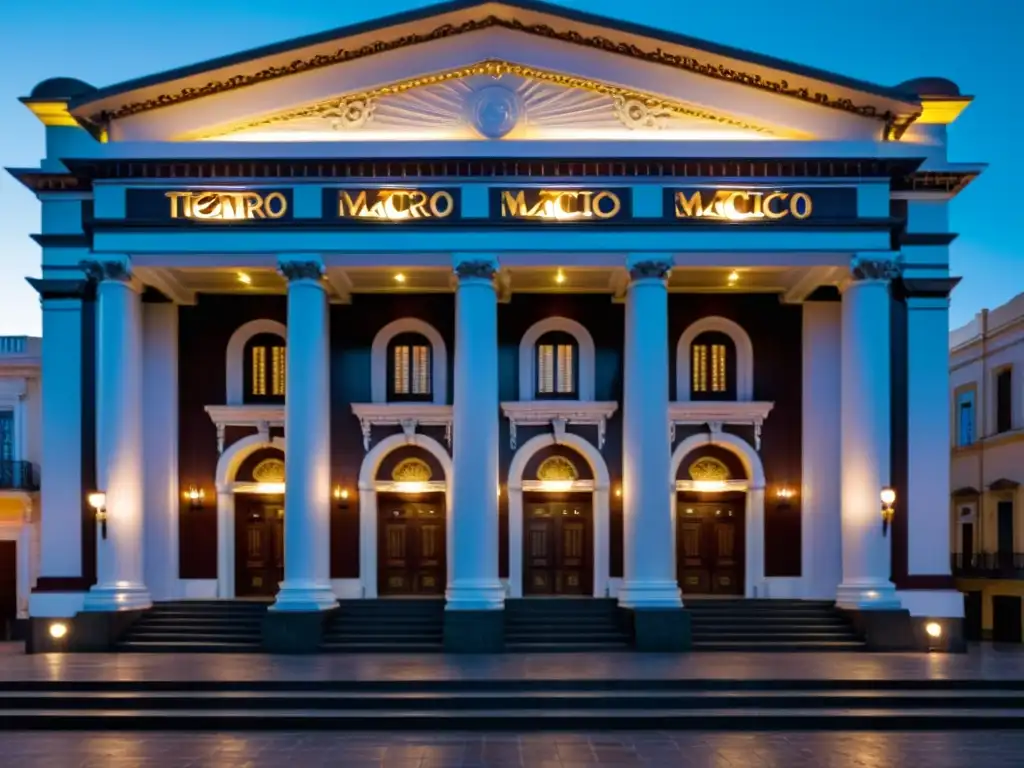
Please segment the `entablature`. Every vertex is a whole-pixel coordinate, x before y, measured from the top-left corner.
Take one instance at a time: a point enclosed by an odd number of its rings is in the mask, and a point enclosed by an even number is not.
[[[670,441],[674,443],[676,426],[707,425],[712,432],[721,432],[723,424],[749,426],[754,427],[755,443],[755,450],[760,450],[761,430],[764,422],[774,406],[774,402],[762,401],[676,401],[669,404]]]
[[[602,449],[605,441],[606,423],[618,409],[618,403],[614,401],[542,400],[501,402],[501,410],[510,421],[510,448],[515,451],[517,444],[517,426],[544,426],[549,425],[553,428],[556,440],[565,433],[565,428],[569,425],[591,425],[597,427],[597,441],[598,449]]]

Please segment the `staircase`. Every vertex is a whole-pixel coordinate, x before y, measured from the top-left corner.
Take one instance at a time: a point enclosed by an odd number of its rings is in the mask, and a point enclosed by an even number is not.
[[[116,646],[118,650],[134,652],[253,652],[261,650],[261,623],[269,603],[246,601],[212,600],[183,600],[157,603],[131,626]]]
[[[690,613],[694,651],[839,651],[862,650],[866,646],[830,601],[714,599],[684,599],[686,609]]]
[[[327,652],[440,652],[443,648],[444,599],[376,599],[372,600],[340,600],[339,607],[326,626],[321,649]]]
[[[616,601],[612,599],[574,598],[526,598],[505,600],[505,647],[506,651],[531,652],[592,651],[625,650],[630,647],[630,635],[622,626]]]

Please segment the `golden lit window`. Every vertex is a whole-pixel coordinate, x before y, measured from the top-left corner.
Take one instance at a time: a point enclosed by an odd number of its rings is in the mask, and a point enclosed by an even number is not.
[[[274,346],[272,349],[272,394],[276,396],[285,396],[286,369],[286,358],[285,353],[287,349],[283,346]]]
[[[735,349],[731,338],[721,332],[707,332],[697,337],[690,350],[691,364],[691,395],[693,399],[710,399],[729,400],[735,398],[735,373],[733,369],[735,365]]]
[[[571,335],[560,332],[552,332],[543,336],[537,345],[537,395],[558,398],[571,398],[576,396],[577,386],[577,343]]]
[[[247,343],[245,352],[248,362],[245,378],[245,401],[250,402],[282,402],[286,392],[286,347],[279,336],[272,334],[259,334]]]
[[[251,394],[261,396],[266,394],[266,384],[265,380],[266,366],[266,347],[260,346],[252,348],[252,383]]]
[[[389,363],[390,367],[390,398],[395,399],[429,400],[432,394],[431,349],[425,338],[417,334],[402,334],[390,343]]]

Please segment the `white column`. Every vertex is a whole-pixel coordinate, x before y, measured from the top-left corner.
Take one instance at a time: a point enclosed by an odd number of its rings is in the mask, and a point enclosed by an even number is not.
[[[40,575],[41,579],[82,577],[82,518],[84,501],[82,487],[82,301],[80,296],[48,298],[44,295],[42,302],[42,370],[46,372],[41,381],[42,419],[41,471],[40,550]]]
[[[97,581],[85,598],[85,611],[110,611],[147,608],[152,603],[144,581],[143,558],[143,532],[142,337],[140,285],[132,279],[128,266],[122,261],[95,262],[91,267],[98,278],[96,431],[98,488],[106,493],[107,537],[97,536]]]
[[[671,450],[669,442],[668,403],[669,350],[668,343],[668,306],[666,280],[671,264],[669,259],[653,259],[646,256],[630,264],[631,282],[627,291],[625,313],[625,352],[623,426],[624,577],[618,600],[622,606],[632,608],[678,608],[682,605],[674,564],[673,513],[670,490],[675,485],[671,473]]]
[[[803,308],[802,357],[802,483],[801,494],[803,595],[808,598],[832,599],[842,578],[841,489],[841,435],[836,426],[837,415],[841,412],[841,304],[833,302],[805,302]]]
[[[908,457],[907,499],[902,503],[897,499],[897,514],[906,514],[908,519],[908,575],[950,575],[950,530],[949,499],[950,479],[949,352],[948,297],[907,297],[908,392]]]
[[[448,610],[495,610],[504,608],[504,589],[498,577],[498,426],[499,408],[498,395],[497,298],[493,282],[496,262],[477,258],[473,260],[457,261],[455,271],[457,276],[453,419],[453,477],[451,481],[452,503],[450,521],[453,545],[450,560],[450,579],[446,593]]]
[[[302,255],[302,261],[280,258],[280,270],[288,280],[285,425],[285,479],[286,483],[284,533],[285,538],[284,579],[271,610],[296,611],[327,610],[337,605],[329,577],[330,451],[329,340],[328,305],[321,262]]]
[[[852,276],[842,296],[841,387],[841,454],[842,582],[837,591],[837,605],[852,609],[891,609],[901,607],[890,578],[890,539],[883,536],[879,491],[890,483],[890,306],[889,281],[899,273],[896,263],[883,257],[855,258],[852,264]]]
[[[216,500],[217,506],[217,524],[218,546],[217,569],[217,597],[221,599],[231,599],[235,597],[235,522],[234,495],[231,487],[218,487]]]
[[[142,308],[143,336],[143,413],[146,421],[143,434],[145,531],[145,581],[154,599],[165,600],[179,597],[178,577],[179,573],[178,541],[179,537],[179,511],[182,497],[178,479],[178,306],[171,303],[145,303]]]

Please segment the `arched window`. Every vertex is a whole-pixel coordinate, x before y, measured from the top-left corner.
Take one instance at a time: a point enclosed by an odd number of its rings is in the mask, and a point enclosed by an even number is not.
[[[392,338],[388,346],[388,401],[431,401],[433,396],[432,383],[432,350],[429,340],[419,333],[401,333]]]
[[[736,400],[736,351],[733,339],[722,331],[708,331],[697,335],[690,348],[691,388],[691,400]]]
[[[286,383],[286,348],[284,339],[276,334],[263,333],[253,336],[246,344],[244,350],[244,387],[243,403],[253,403],[284,402]]]
[[[578,343],[571,334],[561,331],[554,331],[543,334],[538,340],[536,346],[536,370],[537,374],[536,391],[538,399],[556,399],[560,398],[573,399],[578,396]]]

